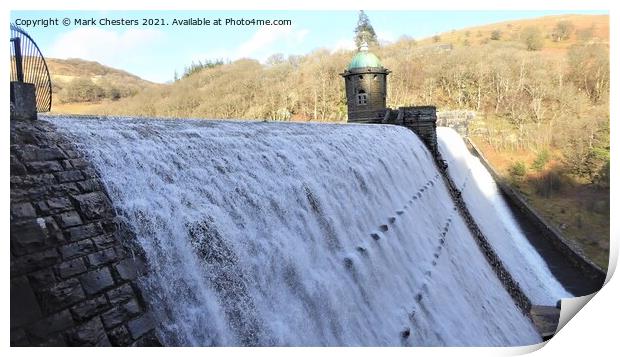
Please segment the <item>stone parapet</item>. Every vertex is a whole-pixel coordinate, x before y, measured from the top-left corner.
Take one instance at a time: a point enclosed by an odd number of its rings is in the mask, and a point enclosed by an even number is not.
[[[476,112],[472,111],[462,110],[454,110],[452,111],[441,111],[437,112],[437,126],[448,127],[452,128],[458,132],[462,137],[467,137],[469,133],[469,123],[476,118]]]
[[[36,92],[35,85],[31,83],[27,83],[12,81],[10,84],[10,118],[17,120],[32,120],[37,119],[36,98]]]

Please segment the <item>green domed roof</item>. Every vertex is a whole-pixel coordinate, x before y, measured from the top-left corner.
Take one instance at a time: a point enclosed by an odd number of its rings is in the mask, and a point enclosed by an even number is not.
[[[348,66],[348,70],[359,68],[370,67],[383,67],[378,57],[372,53],[362,50],[355,55]]]

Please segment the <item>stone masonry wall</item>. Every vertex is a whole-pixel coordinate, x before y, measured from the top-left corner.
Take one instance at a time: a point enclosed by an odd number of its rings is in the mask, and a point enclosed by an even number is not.
[[[448,167],[440,152],[438,152],[435,159],[438,168],[441,173],[449,193],[459,212],[476,242],[480,250],[495,273],[498,279],[512,298],[515,304],[522,312],[526,316],[533,322],[531,312],[532,304],[530,300],[510,273],[506,268],[471,214],[462,196],[461,191],[452,179],[447,171]]]
[[[11,261],[10,276],[11,315],[11,346],[146,346],[159,344],[154,330],[155,322],[148,311],[135,279],[146,272],[146,266],[140,258],[132,255],[117,226],[114,209],[94,168],[76,151],[75,147],[48,122],[37,120],[11,120],[10,175],[10,240]]]
[[[476,118],[476,112],[472,111],[460,110],[455,110],[451,111],[445,111],[437,112],[437,126],[450,127],[457,131],[461,136],[466,137],[469,135],[469,123]]]

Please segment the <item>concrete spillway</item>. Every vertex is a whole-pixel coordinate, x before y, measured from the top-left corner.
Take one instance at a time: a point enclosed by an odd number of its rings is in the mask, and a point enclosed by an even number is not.
[[[69,135],[97,168],[123,224],[135,234],[136,243],[146,256],[150,271],[141,283],[159,323],[158,334],[166,345],[343,345],[347,346],[456,345],[529,345],[541,340],[530,320],[520,312],[486,261],[456,209],[426,148],[411,131],[397,126],[332,125],[111,118],[91,119],[48,117],[61,131]],[[536,259],[520,259],[531,255],[528,251],[500,249],[508,267],[522,265],[537,278],[525,289],[532,299],[547,302],[563,294]],[[464,175],[457,181],[464,193],[476,182],[476,177]],[[496,217],[493,222],[504,225],[506,217]]]
[[[448,173],[459,186],[466,182],[471,182],[462,192],[464,200],[479,226],[508,270],[522,288],[533,304],[542,305],[555,305],[558,299],[573,297],[556,279],[543,259],[529,242],[511,212],[493,179],[479,159],[470,154],[463,140],[457,132],[449,128],[437,128],[439,149],[448,164]]]

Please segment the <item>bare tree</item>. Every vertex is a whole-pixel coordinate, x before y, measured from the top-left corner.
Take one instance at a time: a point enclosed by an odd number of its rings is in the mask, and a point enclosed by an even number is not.
[[[551,34],[553,41],[558,42],[566,40],[570,37],[575,28],[574,24],[571,21],[565,20],[557,23],[553,30]]]

